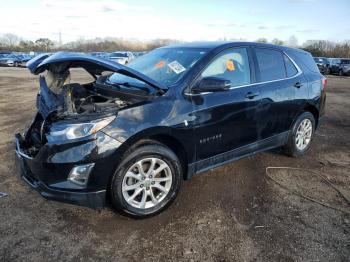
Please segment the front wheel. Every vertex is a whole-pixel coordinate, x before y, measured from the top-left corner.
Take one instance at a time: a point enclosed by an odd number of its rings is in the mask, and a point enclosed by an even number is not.
[[[293,125],[292,129],[290,131],[287,143],[284,148],[285,153],[290,156],[295,157],[301,156],[305,154],[310,148],[312,139],[313,139],[315,128],[315,119],[313,115],[309,112],[303,112],[297,119]]]
[[[150,216],[159,213],[171,204],[175,199],[180,188],[182,178],[181,163],[175,154],[166,146],[159,144],[152,144],[139,147],[134,150],[124,158],[113,176],[110,189],[112,204],[118,211],[131,216],[141,218]]]
[[[344,75],[342,70],[339,70],[339,76],[343,76]]]

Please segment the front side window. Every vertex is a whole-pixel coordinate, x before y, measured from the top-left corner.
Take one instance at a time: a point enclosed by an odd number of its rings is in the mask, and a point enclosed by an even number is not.
[[[231,83],[231,87],[246,85],[251,83],[250,74],[250,69],[248,56],[246,48],[235,48],[225,52],[213,60],[205,70],[201,73],[201,78],[208,77],[218,77],[229,80]]]
[[[270,49],[260,48],[255,48],[256,57],[257,57],[258,66],[260,70],[260,81],[264,82],[267,81],[277,80],[282,79],[286,77],[286,74],[284,64],[284,59],[282,53],[278,51]]]

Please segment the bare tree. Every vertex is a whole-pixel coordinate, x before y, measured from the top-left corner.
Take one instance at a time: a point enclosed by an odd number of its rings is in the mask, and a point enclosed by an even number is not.
[[[260,38],[256,40],[256,42],[263,43],[268,43],[268,40],[265,38]]]
[[[290,36],[287,42],[287,46],[294,47],[298,47],[298,38],[297,40],[296,36],[292,35],[293,36]]]
[[[284,41],[276,38],[274,38],[271,42],[272,44],[279,45],[284,45],[285,44]]]
[[[61,45],[55,46],[53,41],[47,38],[40,38],[35,41],[21,40],[21,38],[12,34],[4,34],[0,39],[0,50],[11,51],[58,51],[62,50],[71,51],[81,51],[85,52],[98,51],[104,51],[109,52],[121,50],[138,51],[144,51],[151,50],[158,47],[180,42],[178,40],[170,39],[157,39],[146,41],[142,41],[135,39],[127,39],[111,37],[105,38],[96,38],[87,40],[83,38]],[[310,52],[313,56],[336,57],[350,57],[350,40],[338,43],[322,40],[308,40],[303,44],[301,48]],[[298,40],[295,36],[291,36],[286,42],[276,38],[270,41],[272,43],[278,45],[286,45],[296,47],[298,46]],[[257,42],[265,43],[269,42],[266,38],[258,38]]]
[[[40,38],[35,41],[35,45],[37,46],[42,50],[49,51],[54,44],[53,41],[47,38]]]
[[[5,45],[10,47],[14,47],[14,46],[18,45],[18,44],[21,39],[16,35],[9,33],[5,34],[4,34],[1,40],[1,42]]]
[[[23,40],[19,42],[18,47],[23,51],[31,51],[35,50],[35,45],[33,41],[31,41]]]

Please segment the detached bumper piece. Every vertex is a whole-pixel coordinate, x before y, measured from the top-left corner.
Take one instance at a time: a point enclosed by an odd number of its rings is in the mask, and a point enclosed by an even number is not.
[[[23,180],[34,189],[39,192],[41,196],[48,199],[73,204],[84,206],[96,209],[99,209],[105,207],[106,190],[102,190],[93,192],[82,192],[82,190],[65,190],[52,188],[41,181],[38,175],[36,175],[36,170],[41,169],[43,163],[38,162],[32,157],[25,154],[21,149],[21,142],[22,138],[18,133],[16,136],[16,167],[18,172]]]

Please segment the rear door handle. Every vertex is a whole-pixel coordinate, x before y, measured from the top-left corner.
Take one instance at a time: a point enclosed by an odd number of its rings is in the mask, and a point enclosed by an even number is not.
[[[294,87],[299,88],[302,86],[303,86],[303,84],[299,82],[298,82],[294,84]]]
[[[253,99],[254,97],[259,96],[259,92],[254,92],[256,93],[250,92],[249,92],[244,96],[249,99]]]

